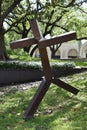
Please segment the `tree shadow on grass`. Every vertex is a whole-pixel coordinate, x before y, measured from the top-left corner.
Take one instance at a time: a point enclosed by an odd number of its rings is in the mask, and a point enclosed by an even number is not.
[[[87,120],[86,122],[87,116],[86,118],[87,110],[86,100],[87,98],[83,96],[85,95],[86,97],[87,87],[87,82],[83,82],[85,86],[77,96],[73,96],[73,95],[69,93],[64,90],[52,85],[46,94],[38,109],[40,112],[40,114],[39,115],[37,111],[36,113],[37,117],[32,118],[34,119],[28,120],[26,121],[22,119],[23,114],[33,95],[36,89],[35,88],[33,92],[33,88],[26,93],[24,92],[19,92],[15,91],[15,93],[8,93],[11,95],[6,95],[5,99],[1,101],[0,120],[0,130],[6,130],[10,129],[14,130],[52,130],[56,129],[63,130],[61,129],[69,130],[86,130],[87,128]],[[8,99],[9,97],[9,101],[6,103],[6,99]],[[31,94],[28,92],[31,91]],[[48,111],[51,110],[51,112]],[[68,129],[67,128],[68,126]]]

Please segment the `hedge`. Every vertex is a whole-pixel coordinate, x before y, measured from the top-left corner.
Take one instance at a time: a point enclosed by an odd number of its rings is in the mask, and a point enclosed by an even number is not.
[[[42,70],[42,66],[41,62],[30,61],[30,62],[16,61],[0,61],[0,69],[5,69],[3,70],[8,69],[23,70]],[[74,62],[50,62],[51,68],[54,69],[60,69],[58,70],[62,69],[63,70],[76,68],[74,67],[76,66]]]

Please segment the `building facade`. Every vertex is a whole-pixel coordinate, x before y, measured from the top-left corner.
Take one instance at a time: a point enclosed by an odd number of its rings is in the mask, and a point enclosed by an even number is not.
[[[61,59],[77,58],[87,58],[87,41],[82,41],[84,42],[77,42],[79,43],[74,42],[76,43],[72,42],[62,43],[55,55],[56,58]],[[33,56],[34,57],[40,57],[40,55],[38,50],[37,48]],[[47,48],[49,58],[51,58],[51,52],[49,48]]]

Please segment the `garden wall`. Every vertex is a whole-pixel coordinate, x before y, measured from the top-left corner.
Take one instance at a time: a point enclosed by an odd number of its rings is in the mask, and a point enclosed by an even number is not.
[[[0,70],[0,86],[9,84],[18,83],[29,82],[33,81],[37,81],[42,80],[43,75],[44,76],[42,71],[38,70],[34,71],[30,70],[32,71],[28,70],[30,71],[25,70],[27,71],[17,70]],[[86,70],[83,68],[75,68],[73,69],[61,70],[61,71],[56,69],[52,70],[52,75],[56,77],[66,76],[69,75],[82,72]],[[87,71],[87,68],[86,69]]]

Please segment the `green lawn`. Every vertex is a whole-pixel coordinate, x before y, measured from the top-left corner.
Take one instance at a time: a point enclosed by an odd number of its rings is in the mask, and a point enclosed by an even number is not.
[[[18,90],[17,88],[13,87],[9,87],[8,89],[4,88],[0,88],[0,130],[87,130],[87,72],[83,72],[85,73],[78,74],[64,78],[62,79],[64,80],[70,84],[74,86],[79,89],[80,89],[80,93],[79,91],[78,95],[74,95],[52,84],[49,89],[39,107],[37,113],[36,111],[35,116],[33,119],[29,120],[26,121],[22,119],[23,114],[25,110],[37,88],[38,87],[33,87],[26,90]],[[19,85],[14,85],[17,86]]]

